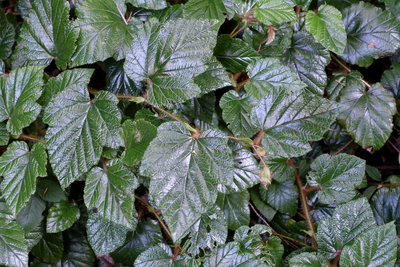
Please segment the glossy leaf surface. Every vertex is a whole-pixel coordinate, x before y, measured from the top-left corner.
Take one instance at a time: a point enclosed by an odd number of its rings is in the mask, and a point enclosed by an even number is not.
[[[7,19],[5,14],[3,10],[1,11],[0,12],[0,28],[2,29],[0,33],[0,59],[4,59],[10,56],[10,55],[12,51],[12,47],[15,40],[15,31],[12,25]]]
[[[254,12],[254,17],[258,19],[258,20],[266,25],[274,25],[284,23],[284,22],[295,21],[297,17],[293,9],[289,4],[284,1],[276,0],[262,0],[257,2],[258,8]]]
[[[249,193],[246,191],[236,193],[228,194],[219,194],[216,203],[223,211],[225,213],[225,217],[227,222],[228,229],[232,230],[236,230],[238,228],[243,225],[248,225],[250,218],[250,210],[248,205],[249,197]]]
[[[56,203],[50,208],[47,216],[46,231],[48,233],[54,233],[61,232],[71,227],[74,222],[79,219],[80,215],[79,209],[76,203],[68,203],[68,200],[61,200],[60,202]]]
[[[20,225],[13,221],[4,218],[0,218],[0,249],[2,256],[0,259],[0,264],[4,264],[8,266],[12,266],[19,267],[28,266],[28,257],[27,242],[24,237],[24,231]]]

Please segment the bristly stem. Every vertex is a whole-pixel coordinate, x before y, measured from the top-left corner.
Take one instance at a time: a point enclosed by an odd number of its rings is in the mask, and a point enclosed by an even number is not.
[[[45,140],[42,138],[36,136],[25,134],[20,134],[18,138],[17,139],[25,140],[30,141],[32,141],[38,143],[46,144]]]

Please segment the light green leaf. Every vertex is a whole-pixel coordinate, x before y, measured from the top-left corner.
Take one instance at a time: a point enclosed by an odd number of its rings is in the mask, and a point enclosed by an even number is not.
[[[150,193],[154,198],[156,204],[162,212],[172,234],[174,240],[179,240],[182,236],[200,217],[204,213],[213,205],[216,199],[218,184],[231,180],[233,175],[233,161],[231,152],[227,144],[227,137],[219,131],[211,130],[205,131],[196,139],[192,137],[184,125],[178,122],[167,122],[159,126],[157,136],[150,144],[144,155],[141,167],[141,174],[151,178]]]
[[[223,211],[225,214],[226,222],[227,220],[228,229],[233,230],[237,229],[243,225],[248,225],[250,221],[250,210],[248,205],[249,199],[249,194],[247,190],[241,192],[229,194],[225,194],[219,193],[217,198],[216,203]]]
[[[222,97],[220,101],[220,106],[222,109],[222,115],[224,119],[228,124],[228,127],[236,136],[252,138],[256,134],[258,130],[252,123],[250,119],[251,110],[257,104],[257,100],[249,94],[239,95],[236,91],[232,90],[225,93]]]
[[[13,220],[14,218],[13,214],[12,213],[7,205],[5,200],[3,196],[1,194],[0,196],[0,218],[3,218],[9,220]]]
[[[214,54],[224,67],[231,71],[235,73],[241,72],[246,70],[247,66],[254,60],[261,57],[252,47],[242,40],[237,38],[232,38],[227,34],[223,34],[218,37],[217,45],[214,50]]]
[[[0,263],[11,267],[23,267],[28,266],[28,255],[27,242],[24,237],[24,231],[20,225],[13,221],[4,218],[0,218],[0,250],[1,252]]]
[[[283,65],[280,62],[278,58],[267,57],[269,58],[258,59],[247,66],[248,75],[251,80],[245,84],[245,90],[250,94],[256,98],[260,99],[268,92],[278,87],[281,87],[281,90],[284,89],[288,92],[292,92],[299,91],[308,85],[299,80],[298,76],[288,67]]]
[[[126,0],[126,3],[131,3],[133,6],[148,9],[158,10],[163,9],[167,7],[167,2],[164,0]]]
[[[120,262],[125,265],[129,265],[133,263],[140,253],[144,251],[154,245],[161,242],[163,238],[160,228],[159,224],[154,220],[149,219],[147,220],[140,220],[134,232],[128,232],[125,242],[125,244],[110,254],[117,262]]]
[[[0,122],[0,146],[3,146],[7,145],[9,141],[10,135],[7,130],[6,124],[4,122]]]
[[[18,222],[24,229],[26,233],[30,232],[38,226],[43,219],[43,212],[46,208],[46,203],[36,194],[34,194],[31,198],[29,202],[27,204],[18,214],[16,218],[16,222]]]
[[[341,254],[339,265],[343,266],[355,267],[362,266],[394,266],[397,257],[396,254],[397,242],[395,226],[393,222],[386,224],[367,231],[358,237],[357,237],[352,245],[345,246]]]
[[[43,73],[43,66],[30,66],[12,70],[7,77],[0,77],[0,121],[8,120],[7,123],[7,130],[14,135],[18,135],[22,133],[22,128],[26,127],[36,119],[40,111],[41,106],[35,102],[42,95]]]
[[[184,17],[191,18],[197,18],[216,19],[220,21],[224,21],[226,14],[226,9],[223,0],[189,0],[185,5],[184,13]]]
[[[160,24],[153,19],[144,24],[133,36],[133,41],[127,54],[124,69],[129,78],[135,81],[143,81],[147,82],[148,90],[147,96],[150,103],[156,106],[171,106],[171,101],[179,103],[196,96],[200,93],[200,89],[193,81],[193,77],[198,75],[207,69],[206,62],[212,57],[212,49],[215,45],[217,32],[213,27],[216,21],[206,20],[183,19],[169,20]]]
[[[302,253],[294,256],[295,257],[290,258],[289,263],[291,267],[325,267],[327,263],[325,259],[315,253],[305,252]]]
[[[372,228],[376,227],[376,223],[370,206],[365,198],[362,198],[337,206],[331,218],[325,217],[319,221],[317,234],[318,250],[322,255],[329,259],[333,259],[338,251],[343,249],[345,245],[352,243],[357,236]]]
[[[11,55],[13,46],[15,41],[15,31],[13,25],[9,23],[3,10],[1,10],[0,13],[0,28],[2,29],[0,32],[0,59],[5,59],[9,57]]]
[[[253,13],[254,17],[266,25],[274,25],[281,24],[285,22],[294,21],[298,19],[292,7],[284,1],[280,0],[259,0],[257,4],[258,8]]]
[[[32,1],[32,7],[30,11],[28,20],[23,25],[21,32],[22,44],[24,45],[25,53],[29,60],[33,60],[36,64],[43,65],[49,65],[54,58],[57,65],[64,69],[67,68],[67,64],[75,50],[75,43],[78,37],[79,31],[75,27],[74,23],[69,20],[70,5],[66,1],[60,0],[54,0],[50,2],[42,0]]]
[[[142,160],[142,158],[148,146],[152,140],[156,137],[157,133],[157,128],[149,122],[140,119],[134,121],[130,120],[126,120],[123,124],[120,133],[125,145],[125,151],[122,156],[122,160],[126,165],[132,166]]]
[[[229,77],[229,74],[219,61],[214,57],[206,64],[208,68],[202,73],[194,78],[194,82],[199,86],[203,94],[231,85],[231,81]]]
[[[292,42],[289,48],[284,51],[281,61],[285,65],[289,67],[298,74],[301,80],[306,84],[309,91],[315,94],[322,96],[324,93],[324,89],[327,83],[327,76],[325,70],[325,68],[330,61],[330,56],[329,51],[324,48],[321,44],[316,41],[310,33],[301,31],[293,33]]]
[[[373,59],[395,52],[400,46],[400,26],[395,16],[388,12],[382,10],[367,3],[361,2],[357,5],[353,5],[343,10],[343,19],[347,34],[347,44],[342,57],[348,62],[352,64],[356,64],[362,67],[367,67],[372,64]]]
[[[54,203],[52,207],[49,209],[47,217],[46,230],[47,233],[54,233],[61,232],[67,229],[72,226],[75,221],[79,219],[80,215],[79,209],[76,203],[69,203],[68,200],[63,199],[59,201],[61,202]]]
[[[344,24],[342,20],[342,15],[340,11],[333,6],[325,5],[321,5],[318,9],[318,13],[314,13],[313,11],[308,11],[306,17],[306,29],[326,48],[339,55],[342,55],[346,45],[347,40],[345,28]]]
[[[124,243],[127,232],[130,230],[124,226],[116,224],[110,220],[106,219],[98,213],[89,212],[89,218],[86,225],[87,231],[87,237],[90,245],[97,257],[107,255],[119,247]]]
[[[31,253],[36,257],[46,262],[57,262],[62,258],[64,247],[63,241],[63,237],[62,233],[45,233],[42,238],[37,245],[32,248]]]
[[[132,228],[133,205],[134,199],[134,191],[138,186],[138,182],[133,173],[118,160],[110,160],[107,165],[107,169],[104,170],[98,167],[95,167],[91,169],[86,178],[86,183],[84,193],[85,204],[89,209],[96,208],[99,215],[112,222],[130,229]]]
[[[43,224],[37,224],[31,231],[27,232],[25,228],[25,238],[28,244],[28,251],[29,251],[41,240],[43,236],[44,228]]]
[[[37,142],[30,150],[27,144],[22,141],[14,141],[8,146],[7,150],[0,158],[0,175],[4,177],[4,179],[1,184],[0,188],[7,203],[10,209],[13,213],[15,215],[24,207],[29,200],[32,194],[34,194],[36,187],[36,178],[39,176],[46,176],[47,155],[43,144]]]
[[[47,148],[49,152],[49,159],[55,173],[60,182],[62,189],[66,187],[96,164],[100,158],[103,146],[117,148],[120,144],[119,129],[121,116],[117,106],[118,101],[116,97],[109,92],[101,91],[97,94],[94,100],[90,100],[89,94],[85,87],[71,87],[61,92],[51,100],[44,114],[43,120],[50,125],[46,133],[47,144]]]
[[[392,65],[390,70],[386,70],[383,74],[381,79],[381,83],[383,87],[390,90],[394,95],[396,99],[400,99],[400,63],[397,63]]]
[[[282,182],[278,182],[274,180],[266,189],[260,185],[260,194],[264,201],[265,201],[275,209],[283,213],[289,213],[293,215],[297,212],[298,202],[297,204],[298,195],[299,195],[297,186],[295,185],[293,180],[289,180]]]
[[[321,203],[328,204],[335,203],[340,204],[348,201],[355,197],[357,193],[356,189],[361,183],[365,175],[365,161],[355,156],[344,154],[340,154],[333,157],[327,154],[323,154],[314,160],[311,166],[312,171],[308,174],[307,179],[309,186],[313,187],[317,186],[321,186],[321,189],[318,193],[318,198]]]
[[[102,61],[110,57],[120,60],[125,56],[125,53],[132,41],[132,36],[141,24],[139,20],[134,18],[129,21],[125,20],[125,14],[126,10],[125,1],[121,0],[88,0],[80,4],[76,10],[78,18],[76,21],[79,25],[80,30],[80,34],[77,41],[77,47],[72,59],[74,65],[82,65],[98,61]],[[121,16],[121,12],[124,16]]]
[[[262,142],[263,146],[269,156],[274,157],[288,158],[303,155],[312,149],[308,142],[321,139],[324,133],[336,118],[338,105],[323,98],[305,93],[293,93],[288,95],[284,90],[273,90],[265,94],[265,95],[257,106],[253,108],[251,116],[252,123],[265,131]]]

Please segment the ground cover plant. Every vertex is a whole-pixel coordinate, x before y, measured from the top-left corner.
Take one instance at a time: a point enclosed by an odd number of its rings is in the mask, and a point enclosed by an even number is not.
[[[400,121],[397,106],[400,90],[400,3],[394,0],[385,0],[365,2],[357,0],[190,0],[186,1],[140,0],[1,0],[0,16],[0,266],[243,266],[398,266],[400,219],[399,135]]]

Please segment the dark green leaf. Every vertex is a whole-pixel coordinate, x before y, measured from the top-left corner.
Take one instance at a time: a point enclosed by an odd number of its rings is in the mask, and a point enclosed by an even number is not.
[[[267,189],[261,186],[260,187],[260,194],[264,201],[265,201],[275,209],[283,213],[289,213],[293,216],[297,211],[298,203],[297,205],[298,193],[298,189],[293,180],[288,180],[284,182],[280,182],[274,181],[269,185]]]
[[[374,58],[377,58],[395,52],[400,46],[400,26],[395,16],[369,4],[361,1],[358,5],[353,5],[343,10],[343,19],[347,34],[347,44],[344,51],[343,56],[344,59],[352,64],[358,64],[359,66],[366,67],[372,64]]]
[[[66,199],[66,197],[65,193],[61,188],[59,184],[57,179],[53,177],[46,177],[41,179],[37,185],[37,187],[36,191],[39,196],[46,201],[53,202],[58,202],[62,199]]]
[[[35,228],[28,232],[25,229],[25,238],[28,243],[28,251],[29,251],[41,240],[43,236],[44,228],[43,224],[38,224]]]
[[[176,122],[167,122],[158,127],[157,137],[151,143],[144,155],[141,168],[141,174],[151,178],[150,193],[154,198],[156,204],[162,212],[172,234],[174,240],[178,240],[195,221],[215,203],[217,191],[217,185],[231,180],[233,176],[233,161],[231,152],[227,144],[227,137],[220,132],[215,130],[204,131],[197,139],[193,138],[183,124]]]
[[[35,120],[39,113],[41,107],[36,102],[42,93],[43,75],[43,66],[31,66],[12,70],[6,78],[0,76],[0,121],[8,120],[7,123],[7,130],[14,135],[18,135],[22,133],[22,128],[27,127],[31,122]]]
[[[325,267],[327,263],[325,259],[315,253],[305,252],[302,253],[297,255],[291,258],[289,262],[291,267]]]
[[[123,124],[120,133],[125,145],[125,151],[122,156],[122,160],[126,165],[132,166],[142,160],[142,158],[148,146],[152,140],[156,137],[157,133],[157,128],[149,122],[140,119],[134,121],[130,120],[126,120]]]
[[[237,136],[251,138],[257,133],[258,129],[251,123],[250,116],[251,111],[253,107],[257,104],[257,100],[249,94],[240,95],[235,91],[232,90],[225,93],[222,97],[220,101],[220,106],[222,109],[222,115],[224,119],[228,124],[228,128]]]
[[[118,249],[111,253],[111,255],[116,262],[119,262],[125,265],[130,265],[134,262],[138,255],[147,249],[154,245],[161,242],[163,238],[159,225],[157,221],[148,219],[149,220],[140,220],[135,231],[133,232],[128,232],[126,240],[124,245],[118,248]]]
[[[226,14],[226,9],[223,0],[189,0],[185,5],[184,16],[188,18],[197,18],[216,19],[220,21],[224,21]]]
[[[100,91],[94,100],[90,100],[89,94],[85,88],[81,87],[71,87],[59,93],[56,97],[52,99],[44,114],[44,121],[50,125],[46,133],[47,145],[49,153],[49,159],[54,171],[58,178],[62,187],[66,187],[97,163],[100,158],[103,146],[107,146],[116,148],[120,145],[119,128],[121,117],[117,107],[118,100],[115,96],[108,92]]]
[[[331,218],[322,218],[319,222],[317,234],[318,250],[322,255],[329,259],[333,259],[335,257],[338,250],[342,250],[347,244],[351,244],[357,236],[372,228],[376,227],[376,223],[370,206],[365,198],[361,198],[356,200],[337,206]]]
[[[248,74],[250,81],[245,84],[245,91],[252,95],[258,99],[260,99],[268,92],[278,87],[287,90],[287,92],[291,92],[298,91],[307,86],[298,79],[297,75],[288,67],[283,65],[280,62],[278,58],[269,57],[269,58],[260,59],[253,62],[247,67]]]
[[[400,63],[396,63],[391,66],[391,70],[387,70],[383,73],[381,81],[382,86],[391,91],[394,95],[396,99],[400,99]]]
[[[14,218],[13,214],[12,213],[7,205],[5,200],[3,196],[0,195],[0,218],[3,218],[9,220],[13,220]]]
[[[89,212],[89,218],[87,222],[87,237],[90,245],[97,257],[107,255],[119,247],[124,243],[127,232],[130,230],[124,226],[115,223],[103,217],[98,213]]]
[[[327,83],[327,76],[325,70],[325,66],[329,63],[330,59],[329,51],[324,48],[321,44],[316,41],[310,33],[306,32],[294,32],[292,39],[292,43],[288,49],[283,53],[282,62],[285,65],[289,67],[298,74],[301,80],[306,84],[309,91],[315,94],[323,96],[324,90]]]
[[[45,0],[36,0],[32,2],[32,7],[30,11],[28,20],[24,24],[21,30],[22,43],[24,44],[25,52],[29,60],[33,60],[36,64],[43,65],[49,65],[52,60],[55,59],[56,65],[65,69],[71,57],[75,50],[75,43],[78,36],[79,32],[74,26],[73,22],[69,20],[69,3],[62,0],[56,0],[49,2]]]
[[[322,98],[305,93],[293,93],[288,95],[284,90],[273,90],[265,94],[265,95],[257,106],[252,109],[251,119],[254,125],[264,130],[265,134],[263,137],[262,143],[269,156],[274,157],[288,158],[303,155],[312,149],[308,142],[321,139],[324,133],[335,120],[337,112],[337,104]]]
[[[68,241],[64,249],[64,253],[62,259],[57,264],[57,266],[68,267],[93,267],[95,264],[95,256],[87,241],[85,236],[79,233],[71,231],[67,231]]]
[[[107,169],[104,170],[98,167],[95,167],[91,169],[86,178],[86,182],[84,196],[86,206],[90,209],[95,207],[100,215],[111,222],[125,227],[131,230],[132,226],[134,191],[138,186],[138,182],[133,173],[118,160],[110,160],[107,165]]]
[[[130,95],[139,95],[143,92],[142,87],[143,85],[139,82],[135,82],[130,79],[126,74],[123,68],[124,60],[116,61],[112,57],[104,62],[104,69],[106,72],[106,76],[107,90],[115,94]]]
[[[202,94],[207,93],[231,85],[231,81],[229,77],[229,74],[222,65],[214,56],[210,62],[206,64],[208,68],[201,74],[195,77],[194,82],[200,87]]]
[[[247,66],[254,60],[260,57],[260,55],[254,51],[254,49],[241,39],[236,38],[232,38],[227,34],[223,34],[218,37],[217,45],[214,50],[214,54],[224,67],[231,71],[235,73],[241,72],[246,70]]]
[[[43,215],[42,214],[45,209],[46,209],[46,205],[44,201],[36,194],[32,196],[30,200],[27,204],[18,214],[16,218],[16,220],[24,229],[26,233],[31,232],[34,228],[38,226],[43,219]]]
[[[391,12],[393,15],[397,16],[398,19],[400,19],[400,2],[399,2],[396,0],[381,0],[378,2],[383,2],[385,3],[385,7],[387,11]]]
[[[7,145],[9,141],[10,135],[7,130],[6,124],[4,122],[0,122],[0,146],[3,146]]]
[[[28,266],[28,255],[27,242],[24,237],[24,231],[20,225],[13,221],[4,218],[0,218],[0,252],[1,250],[0,264],[3,264],[7,266],[18,267],[23,267]]]
[[[339,265],[343,266],[355,267],[362,266],[394,266],[397,257],[396,254],[397,243],[396,232],[393,222],[377,227],[368,231],[357,237],[352,245],[345,246],[341,254]]]
[[[59,201],[61,202],[54,203],[52,207],[49,209],[47,217],[46,230],[47,233],[55,233],[63,231],[71,227],[74,222],[79,219],[80,215],[79,209],[76,203],[69,203],[68,200],[63,199]]]
[[[354,4],[357,4],[361,1],[357,0],[318,0],[318,5],[326,4],[329,5],[336,7],[338,10],[343,11],[345,8],[350,6]]]
[[[15,41],[15,31],[13,25],[9,23],[3,10],[1,10],[0,13],[0,28],[2,29],[0,32],[0,59],[4,59],[8,58],[11,54],[13,45]]]
[[[321,190],[318,194],[318,198],[322,203],[327,204],[335,203],[339,204],[347,202],[356,196],[356,189],[361,183],[365,175],[365,161],[355,156],[344,154],[340,154],[333,157],[327,154],[323,154],[316,158],[311,165],[312,171],[308,174],[307,179],[309,186],[320,186]]]
[[[156,10],[163,9],[167,7],[167,2],[164,0],[126,0],[126,3],[131,3],[133,6],[140,7],[148,9],[152,9]]]
[[[258,0],[257,3],[258,8],[254,10],[253,16],[261,22],[267,25],[280,24],[285,22],[294,21],[298,18],[297,17],[293,9],[289,4],[284,1],[278,0]]]
[[[14,141],[8,146],[7,150],[0,158],[0,175],[4,177],[4,179],[1,184],[0,188],[7,203],[10,209],[13,213],[15,215],[24,207],[29,200],[31,196],[35,191],[36,187],[36,178],[39,176],[46,176],[46,172],[47,156],[44,145],[40,143],[36,143],[31,150],[25,142],[21,141]]]
[[[186,109],[182,110],[183,115],[189,119],[197,127],[201,129],[206,130],[210,128],[211,125],[215,126],[218,125],[217,119],[216,108],[216,96],[214,92],[210,92],[210,93],[202,95],[201,97],[191,99],[185,102],[184,105]],[[203,123],[207,123],[210,127],[206,128],[201,127]]]
[[[63,239],[62,233],[52,234],[54,233],[46,233],[39,242],[31,251],[34,256],[46,262],[52,262],[54,263],[59,261],[62,257],[64,248]]]
[[[248,205],[249,199],[249,195],[248,191],[244,191],[230,194],[225,194],[219,193],[216,203],[223,211],[225,214],[226,222],[227,220],[228,229],[233,230],[237,229],[243,225],[248,225],[250,220],[250,210]]]
[[[289,180],[294,180],[295,178],[295,170],[293,166],[291,166],[287,163],[287,159],[283,158],[278,159],[276,158],[268,159],[267,157],[267,162],[272,175],[272,177],[275,181],[279,182],[283,182]]]
[[[251,187],[250,192],[251,200],[254,205],[262,216],[264,216],[268,221],[272,221],[272,220],[277,212],[277,211],[264,201],[262,199],[260,195],[260,191],[258,186],[256,186],[252,188]]]
[[[125,1],[121,0],[88,0],[80,4],[76,10],[78,19],[76,20],[80,28],[80,34],[77,41],[77,47],[74,55],[72,59],[74,65],[82,65],[104,60],[111,57],[121,60],[125,55],[125,53],[132,41],[132,36],[137,30],[141,23],[138,19],[133,18],[128,22],[121,14],[125,16],[126,9],[125,5]]]
[[[240,252],[252,252],[257,255],[259,252],[265,245],[261,238],[261,234],[267,234],[272,235],[272,230],[265,225],[257,224],[251,227],[246,226],[242,226],[236,230],[233,237],[234,241],[240,244]]]

